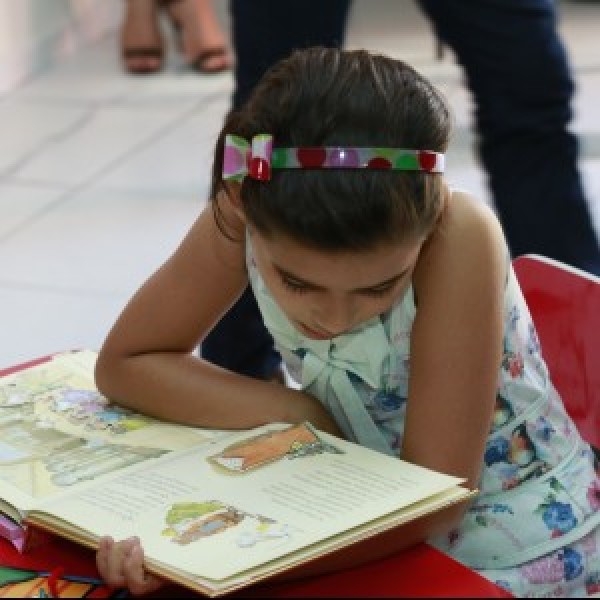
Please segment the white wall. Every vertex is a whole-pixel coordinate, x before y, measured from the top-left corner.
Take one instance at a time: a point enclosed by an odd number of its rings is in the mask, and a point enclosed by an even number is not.
[[[0,95],[4,94],[27,81],[31,77],[62,58],[99,39],[117,27],[121,17],[123,0],[0,0]]]

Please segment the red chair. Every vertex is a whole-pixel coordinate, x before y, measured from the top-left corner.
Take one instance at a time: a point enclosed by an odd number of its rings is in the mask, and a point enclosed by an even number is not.
[[[567,411],[575,422],[585,440],[596,447],[600,448],[600,278],[548,258],[535,255],[527,255],[516,258],[512,263],[528,305],[541,342],[542,354],[548,366],[553,383],[561,395]]]

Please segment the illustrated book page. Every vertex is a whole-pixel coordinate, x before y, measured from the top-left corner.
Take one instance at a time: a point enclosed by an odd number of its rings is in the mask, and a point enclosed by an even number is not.
[[[41,500],[63,494],[86,482],[129,466],[160,457],[174,450],[192,447],[220,436],[222,432],[198,429],[160,422],[110,403],[95,387],[93,373],[97,353],[90,351],[59,353],[52,360],[0,378],[0,511],[17,522]]]
[[[30,516],[31,521],[93,546],[104,533],[119,539],[137,535],[141,540],[150,570],[213,596],[340,547],[467,497],[470,491],[458,486],[463,480],[436,473],[315,430],[308,424],[294,426],[274,424],[208,442],[200,447],[178,451],[138,465],[99,482],[92,482],[62,498],[45,500]]]
[[[0,511],[17,523],[24,522],[94,547],[102,534],[121,539],[135,535],[141,538],[150,570],[208,595],[222,594],[361,540],[468,497],[470,492],[460,486],[462,480],[427,470],[315,430],[310,424],[272,424],[247,431],[226,431],[199,429],[161,422],[111,403],[95,389],[93,374],[97,354],[86,350],[55,355],[51,360],[0,378]]]

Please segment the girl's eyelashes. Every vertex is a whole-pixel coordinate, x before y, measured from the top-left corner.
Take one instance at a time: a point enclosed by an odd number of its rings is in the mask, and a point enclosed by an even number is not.
[[[390,293],[394,288],[396,284],[385,284],[387,285],[377,288],[362,290],[363,294],[368,296],[375,297],[381,297],[386,295]]]
[[[281,277],[281,280],[285,287],[286,287],[291,291],[296,293],[300,293],[307,292],[309,289],[306,284],[291,280],[285,277]]]
[[[372,297],[382,297],[388,294],[394,290],[397,282],[391,282],[379,287],[361,290],[359,294]],[[306,293],[312,289],[309,285],[285,277],[281,277],[282,282],[286,288],[295,293]]]

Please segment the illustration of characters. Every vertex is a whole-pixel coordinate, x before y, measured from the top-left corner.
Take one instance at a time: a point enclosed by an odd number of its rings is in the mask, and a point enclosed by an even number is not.
[[[239,524],[243,519],[243,515],[233,509],[224,509],[224,510],[202,517],[197,518],[178,523],[174,527],[179,534],[172,540],[181,545],[186,545],[201,538],[217,534],[222,532],[229,528]]]
[[[79,388],[68,382],[66,375],[56,376],[42,370],[29,373],[24,373],[14,380],[0,386],[0,425],[25,419],[37,422],[39,427],[53,428],[52,414],[59,415],[73,425],[81,426],[87,431],[98,431],[116,434],[122,434],[140,429],[152,423],[152,419],[135,413],[113,404],[96,390]],[[36,416],[36,406],[48,409],[45,417]]]
[[[163,535],[171,537],[173,542],[181,545],[185,545],[202,538],[220,533],[231,527],[237,525],[243,520],[245,515],[241,512],[218,501],[209,501],[205,502],[186,502],[174,504],[168,512],[165,518],[168,527],[163,531]]]
[[[301,424],[278,431],[269,432],[231,445],[215,456],[209,457],[210,461],[232,472],[244,472],[269,463],[285,457],[290,459],[325,453],[342,453],[339,449],[321,440],[315,431],[307,424]]]
[[[0,426],[9,425],[24,420],[31,421],[35,420],[35,408],[30,394],[28,390],[14,383],[4,385],[0,386]]]
[[[69,388],[53,394],[48,405],[50,410],[63,416],[72,424],[82,426],[89,431],[105,431],[115,434],[122,434],[142,428],[149,424],[151,420],[130,411],[122,407],[113,404],[96,390]]]
[[[3,383],[0,387],[0,407],[17,406],[29,403],[34,403],[56,390],[64,388],[64,379],[50,376],[45,372],[27,372],[23,373],[8,383]]]
[[[232,506],[216,500],[201,502],[182,502],[174,504],[165,516],[167,527],[162,531],[162,535],[171,538],[173,542],[183,546],[201,539],[215,535],[245,523],[244,529],[239,531],[235,539],[236,545],[240,547],[250,547],[259,541],[289,537],[288,527],[264,516],[251,514]]]
[[[290,537],[289,527],[285,524],[283,525],[272,520],[263,520],[252,530],[243,531],[236,537],[236,544],[240,547],[245,548],[254,546],[258,542],[274,539],[282,539]]]

